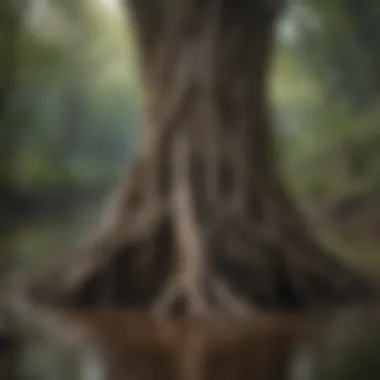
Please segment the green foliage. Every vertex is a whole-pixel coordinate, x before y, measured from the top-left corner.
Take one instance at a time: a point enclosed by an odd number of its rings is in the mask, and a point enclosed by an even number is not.
[[[9,27],[0,29],[0,43],[7,44],[13,43],[16,53],[16,69],[14,73],[7,72],[5,65],[0,65],[4,70],[0,74],[0,85],[6,76],[14,74],[14,84],[7,94],[7,104],[1,130],[1,140],[6,148],[0,153],[1,163],[0,187],[21,187],[27,191],[52,190],[62,187],[90,187],[99,184],[106,186],[120,173],[122,163],[134,154],[138,135],[137,130],[139,123],[139,99],[132,47],[127,46],[125,37],[126,29],[119,15],[107,12],[101,2],[82,0],[52,0],[44,2],[31,2],[22,25],[22,32],[17,38],[13,38],[14,30]],[[7,60],[9,56],[1,55],[0,63]]]
[[[304,0],[294,3],[280,25],[278,51],[275,62],[272,89],[274,103],[276,107],[280,134],[281,164],[285,176],[298,195],[309,200],[316,200],[332,201],[351,194],[376,197],[379,190],[380,182],[378,171],[380,160],[380,124],[378,66],[374,62],[379,58],[380,46],[373,41],[374,36],[380,36],[378,19],[372,15],[379,13],[379,7],[376,2],[357,2],[349,0]]]
[[[380,116],[379,107],[374,107],[364,114],[359,114],[346,103],[333,102],[329,105],[325,105],[319,114],[315,113],[314,117],[294,134],[283,136],[286,145],[285,154],[287,174],[291,179],[298,191],[307,192],[317,189],[331,198],[338,198],[346,194],[369,193],[376,194],[380,189],[380,183],[377,172],[380,162],[380,131],[378,127]]]
[[[296,35],[293,39],[292,44],[298,51],[302,58],[312,69],[324,86],[327,93],[336,96],[344,93],[358,106],[362,107],[371,102],[372,97],[379,95],[378,69],[380,48],[379,40],[380,30],[378,19],[379,11],[379,4],[376,0],[372,0],[359,2],[355,0],[302,0],[293,4],[289,17]]]

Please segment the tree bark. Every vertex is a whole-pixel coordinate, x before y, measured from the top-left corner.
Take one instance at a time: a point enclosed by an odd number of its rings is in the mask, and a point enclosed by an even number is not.
[[[377,296],[377,286],[336,260],[331,253],[323,249],[288,196],[276,172],[274,143],[268,111],[267,80],[273,43],[274,24],[279,11],[278,1],[250,0],[130,0],[129,4],[135,23],[141,58],[142,74],[147,94],[145,134],[141,154],[127,184],[122,185],[113,211],[105,226],[89,244],[78,250],[67,268],[35,282],[29,287],[29,295],[34,302],[57,303],[75,307],[110,306],[143,308],[159,315],[174,313],[252,315],[257,309],[274,310],[299,310],[351,303]]]

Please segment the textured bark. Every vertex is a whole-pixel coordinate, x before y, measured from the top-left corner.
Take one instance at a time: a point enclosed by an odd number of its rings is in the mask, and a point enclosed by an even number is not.
[[[135,22],[141,56],[142,74],[147,92],[145,135],[141,155],[127,184],[123,184],[107,223],[90,243],[77,251],[69,267],[32,284],[28,292],[34,301],[78,307],[98,307],[102,305],[148,309],[160,315],[176,312],[195,314],[219,312],[236,315],[251,315],[258,309],[275,310],[301,310],[349,303],[374,297],[378,288],[339,262],[321,247],[288,197],[276,173],[273,139],[268,112],[266,85],[273,42],[273,26],[278,12],[275,1],[253,0],[130,0],[130,6]]]

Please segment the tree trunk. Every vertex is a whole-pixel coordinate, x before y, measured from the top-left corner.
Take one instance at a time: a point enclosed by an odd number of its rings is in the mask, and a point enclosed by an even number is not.
[[[251,0],[131,0],[129,4],[135,21],[141,56],[143,77],[149,97],[146,106],[146,127],[141,155],[127,185],[123,185],[108,223],[92,242],[76,252],[69,268],[32,284],[29,292],[34,302],[54,302],[77,307],[106,305],[110,306],[146,308],[159,315],[174,313],[200,314],[218,312],[236,315],[251,315],[256,309],[275,310],[301,310],[356,301],[375,296],[375,286],[338,262],[319,245],[303,219],[288,198],[275,170],[275,154],[267,101],[267,80],[273,41],[274,23],[278,12],[277,1]]]

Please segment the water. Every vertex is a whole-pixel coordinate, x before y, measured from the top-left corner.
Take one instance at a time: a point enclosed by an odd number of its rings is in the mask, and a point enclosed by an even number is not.
[[[98,200],[88,203],[76,204],[68,210],[60,214],[44,215],[36,217],[30,217],[8,226],[2,233],[0,241],[0,249],[4,257],[10,258],[14,268],[14,276],[28,277],[44,270],[58,260],[64,260],[64,256],[83,240],[87,235],[98,223],[102,200]],[[80,373],[81,361],[80,348],[69,347],[53,338],[43,331],[31,331],[25,339],[22,356],[19,363],[20,373],[20,380],[77,380],[81,379]]]

